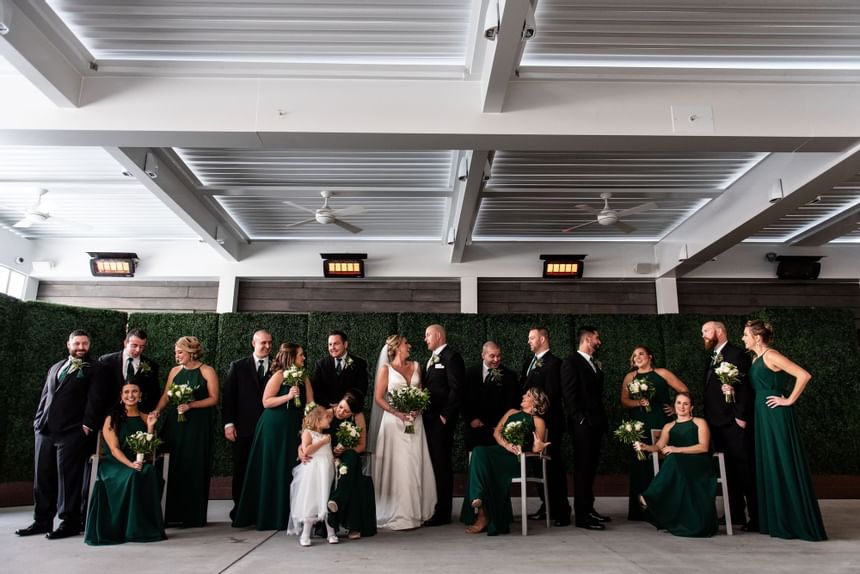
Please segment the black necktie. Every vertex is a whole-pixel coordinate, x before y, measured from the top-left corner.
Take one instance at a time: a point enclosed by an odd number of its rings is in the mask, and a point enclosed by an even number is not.
[[[489,369],[487,373],[488,374],[484,377],[484,381],[483,379],[484,384],[488,384],[491,381],[492,377],[492,373]]]
[[[264,366],[265,360],[261,359],[259,360],[258,361],[258,365],[257,372],[258,378],[261,382],[264,380],[265,376],[265,368]]]
[[[527,370],[527,375],[531,373],[536,367],[536,366],[538,359],[536,355],[535,355],[532,360]]]
[[[131,379],[135,374],[135,372],[133,362],[133,358],[129,357],[127,361],[126,375],[126,379],[127,381]]]
[[[336,362],[336,371],[338,375],[340,375],[342,371],[342,359],[337,357]]]
[[[596,364],[592,356],[589,356],[589,362],[594,371],[597,372],[598,369]]]

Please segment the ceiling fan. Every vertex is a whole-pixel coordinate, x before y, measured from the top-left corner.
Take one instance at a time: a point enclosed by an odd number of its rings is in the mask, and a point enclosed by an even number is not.
[[[333,209],[328,206],[329,198],[333,197],[333,193],[324,189],[320,194],[324,200],[321,208],[314,210],[289,201],[282,202],[294,208],[313,214],[314,217],[297,222],[286,226],[287,227],[294,227],[305,224],[314,222],[325,225],[330,224],[334,224],[354,234],[360,233],[363,230],[340,219],[339,217],[360,214],[364,212],[366,208],[359,206],[352,206],[340,209]]]
[[[644,203],[625,210],[614,210],[609,208],[609,200],[613,195],[609,192],[600,193],[600,196],[604,201],[604,205],[602,209],[598,210],[588,205],[580,204],[575,206],[577,209],[585,211],[592,215],[596,216],[594,220],[586,223],[570,227],[561,231],[564,233],[569,233],[577,229],[582,228],[595,223],[605,226],[613,225],[624,233],[633,233],[636,229],[634,227],[621,221],[622,217],[650,210],[656,208],[657,204],[653,202]]]
[[[23,229],[29,228],[35,224],[43,223],[51,219],[50,213],[45,210],[41,204],[43,198],[49,191],[45,189],[39,189],[39,195],[34,205],[24,212],[24,218],[13,225],[14,228]]]

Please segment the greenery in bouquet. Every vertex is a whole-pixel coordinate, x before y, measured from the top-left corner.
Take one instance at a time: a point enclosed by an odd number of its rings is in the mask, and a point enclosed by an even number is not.
[[[644,424],[642,421],[624,420],[613,433],[617,440],[623,444],[632,445],[637,442],[644,441]],[[638,460],[642,461],[646,460],[646,453],[640,450],[636,450]]]
[[[166,393],[171,405],[177,406],[190,403],[194,400],[194,390],[191,386],[184,384],[172,384]],[[186,417],[184,413],[178,413],[177,420],[179,422],[186,422]]]
[[[429,406],[430,399],[429,392],[423,389],[416,387],[407,386],[393,391],[389,393],[388,400],[389,404],[398,412],[406,414],[407,418],[405,432],[408,434],[414,434],[414,417],[411,413],[422,412]]]
[[[345,449],[355,448],[359,442],[361,434],[361,428],[351,422],[348,421],[341,423],[336,432],[337,443]]]

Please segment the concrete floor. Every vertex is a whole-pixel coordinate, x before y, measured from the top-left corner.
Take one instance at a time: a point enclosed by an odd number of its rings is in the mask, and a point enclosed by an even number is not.
[[[593,532],[571,527],[548,529],[531,521],[530,536],[520,537],[518,522],[512,535],[494,537],[465,535],[461,524],[404,532],[381,532],[375,537],[330,546],[316,537],[311,548],[299,548],[297,537],[278,532],[231,529],[226,517],[231,504],[227,501],[211,501],[209,509],[210,527],[193,529],[168,529],[168,541],[93,548],[85,545],[81,536],[52,542],[41,536],[17,538],[13,531],[30,523],[32,509],[25,507],[0,509],[0,573],[9,574],[41,572],[65,574],[110,572],[139,574],[220,573],[309,573],[323,570],[329,574],[358,572],[365,574],[424,572],[515,572],[526,574],[565,572],[610,574],[643,573],[666,574],[689,574],[709,572],[746,573],[860,573],[860,500],[823,500],[821,506],[830,541],[822,543],[791,541],[740,532],[731,538],[722,534],[710,539],[684,539],[656,531],[651,525],[626,522],[626,498],[598,498],[597,509],[615,518],[606,532]]]

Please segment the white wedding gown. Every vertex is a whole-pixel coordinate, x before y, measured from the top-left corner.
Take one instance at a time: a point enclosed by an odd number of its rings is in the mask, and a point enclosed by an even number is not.
[[[416,417],[414,434],[405,434],[405,423],[391,413],[385,412],[382,417],[377,437],[372,472],[376,503],[378,527],[399,530],[416,528],[432,516],[437,499],[435,481],[421,416]],[[414,370],[410,383],[395,369],[388,364],[388,392],[409,385],[415,387],[420,386],[419,366],[413,362]]]

